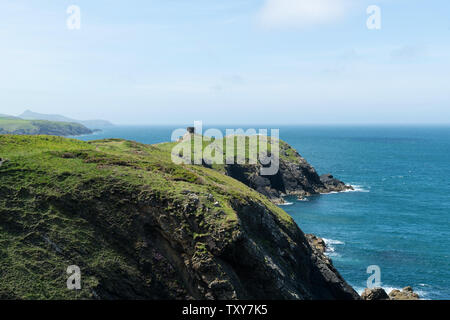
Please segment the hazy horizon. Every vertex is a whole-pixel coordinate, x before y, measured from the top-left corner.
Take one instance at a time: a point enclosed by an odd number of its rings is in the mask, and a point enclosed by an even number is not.
[[[32,0],[5,0],[0,3],[0,114],[17,115],[28,109],[38,113],[59,114],[79,120],[104,119],[120,125],[170,125],[201,120],[208,125],[272,124],[285,125],[445,125],[450,123],[450,21],[448,17],[450,2],[441,0],[428,3],[422,1],[390,0],[369,1],[365,0],[234,0],[226,1],[196,0],[189,2],[177,0],[134,1],[132,5],[119,1],[92,1],[82,0],[57,2]],[[377,5],[381,11],[380,29],[369,29],[366,24],[371,15],[367,10],[370,5]],[[67,23],[72,14],[67,11],[72,4],[80,9],[80,29],[70,30]]]
[[[179,126],[183,127],[188,126],[193,126],[195,121],[202,121],[204,126],[210,127],[217,126],[222,127],[229,126],[229,128],[234,128],[237,126],[247,126],[245,127],[254,126],[312,126],[327,126],[331,127],[336,126],[336,127],[343,126],[353,126],[357,127],[362,126],[425,126],[450,126],[450,122],[373,122],[283,122],[246,122],[242,120],[234,122],[222,122],[206,121],[204,122],[200,119],[193,119],[192,121],[176,122],[160,122],[156,123],[148,122],[116,122],[111,120],[106,117],[94,119],[85,119],[73,118],[73,120],[81,121],[96,120],[103,120],[110,121],[113,125],[120,126]],[[17,114],[5,113],[0,113],[0,115],[6,115],[19,117],[23,112]],[[47,115],[53,115],[71,117],[64,113],[58,114],[44,114]],[[43,113],[36,110],[27,109],[26,111],[30,111],[43,114]]]

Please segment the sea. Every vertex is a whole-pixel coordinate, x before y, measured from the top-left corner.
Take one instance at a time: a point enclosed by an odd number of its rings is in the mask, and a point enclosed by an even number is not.
[[[422,299],[450,299],[450,126],[408,126],[404,125],[338,126],[297,125],[293,126],[262,125],[258,126],[223,126],[215,127],[225,133],[225,129],[279,129],[279,137],[297,150],[320,174],[331,173],[337,178],[355,187],[355,191],[311,196],[301,201],[289,196],[282,208],[289,213],[305,233],[312,233],[325,239],[328,248],[327,253],[344,279],[360,293],[367,287],[368,279],[373,273],[373,265],[379,272],[380,285],[388,291],[411,285]],[[83,140],[93,140],[107,138],[122,138],[148,144],[170,141],[173,130],[184,126],[115,126],[90,135],[74,137]]]

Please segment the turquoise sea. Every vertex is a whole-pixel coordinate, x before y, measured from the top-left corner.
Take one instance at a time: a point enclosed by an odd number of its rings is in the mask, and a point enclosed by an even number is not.
[[[366,272],[367,266],[376,265],[380,266],[382,286],[388,290],[411,285],[424,299],[450,299],[450,126],[433,127],[417,126],[266,126],[254,128],[280,128],[280,138],[289,143],[321,173],[331,173],[338,178],[356,187],[356,192],[330,194],[311,197],[304,201],[299,201],[294,198],[286,200],[292,204],[283,207],[295,220],[304,232],[313,233],[328,240],[328,252],[338,270],[353,287],[360,291],[366,286],[366,281],[369,276]],[[181,126],[118,126],[87,136],[75,137],[84,140],[107,138],[122,138],[150,144],[170,140],[172,130]],[[223,130],[236,126],[218,127]]]

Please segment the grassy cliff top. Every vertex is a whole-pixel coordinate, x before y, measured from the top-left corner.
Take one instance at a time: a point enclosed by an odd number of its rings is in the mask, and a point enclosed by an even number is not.
[[[127,259],[122,247],[112,247],[99,238],[99,232],[111,232],[103,237],[127,235],[133,232],[130,204],[164,204],[159,210],[165,210],[174,216],[179,215],[180,230],[193,235],[197,250],[202,253],[206,245],[201,241],[205,234],[226,230],[231,233],[239,222],[232,202],[244,203],[249,202],[259,203],[274,213],[279,221],[289,229],[294,225],[290,216],[259,193],[239,182],[215,170],[193,165],[174,165],[169,155],[173,144],[146,145],[118,139],[113,139],[85,142],[73,139],[51,136],[0,135],[0,238],[0,297],[37,299],[44,298],[90,298],[102,272],[115,274],[119,270],[126,270],[131,274],[137,271],[134,264]],[[97,270],[85,277],[83,289],[77,292],[69,291],[65,288],[65,267],[72,264],[80,265],[86,270]],[[202,215],[203,229],[201,233],[190,230],[180,208],[188,206],[193,197],[201,204],[204,210],[195,214]],[[117,200],[104,203],[104,198]]]
[[[253,150],[252,159],[260,159],[259,153],[262,152],[270,157],[276,143],[278,143],[277,149],[279,159],[291,163],[300,164],[304,159],[287,143],[279,139],[275,139],[271,137],[263,136],[257,136],[237,135],[227,136],[221,139],[217,139],[194,134],[196,135],[185,136],[182,142],[171,142],[159,144],[159,148],[164,149],[168,154],[178,144],[180,150],[178,153],[179,157],[183,157],[182,149],[186,150],[185,147],[190,145],[191,153],[190,158],[193,164],[196,158],[209,158],[213,163],[210,167],[224,174],[225,168],[226,158],[231,155],[234,159],[234,163],[238,163],[238,154],[244,164],[251,164],[250,157],[251,150]],[[216,150],[219,150],[220,157],[223,164],[218,164],[212,160],[216,159]],[[228,153],[230,145],[233,149]],[[197,151],[196,142],[200,147]]]
[[[0,135],[0,156],[9,161],[3,165],[2,171],[10,169],[29,171],[28,179],[37,179],[33,182],[44,182],[55,187],[54,192],[58,186],[65,187],[74,187],[85,180],[91,180],[100,178],[121,180],[122,182],[141,187],[150,187],[154,190],[171,197],[178,198],[183,198],[186,190],[201,193],[216,193],[221,199],[226,200],[232,196],[256,198],[279,212],[281,216],[290,221],[289,216],[258,193],[245,185],[229,177],[202,166],[188,165],[177,165],[172,162],[170,153],[175,143],[165,143],[153,145],[148,145],[120,139],[109,139],[86,142],[74,139],[42,135],[38,136]],[[61,182],[60,176],[72,177]]]

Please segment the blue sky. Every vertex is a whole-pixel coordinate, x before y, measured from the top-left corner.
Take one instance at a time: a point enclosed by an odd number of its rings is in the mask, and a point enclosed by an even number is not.
[[[146,124],[191,123],[195,120],[201,120],[208,124],[269,124],[336,123],[450,123],[450,2],[445,0],[426,1],[414,0],[169,0],[124,1],[107,0],[1,0],[0,8],[0,113],[18,115],[26,109],[46,113],[57,113],[81,119],[101,118],[124,124]],[[369,30],[366,26],[368,5],[378,5],[381,10],[381,30]],[[67,9],[72,4],[81,8],[81,30],[69,30],[66,25]]]

